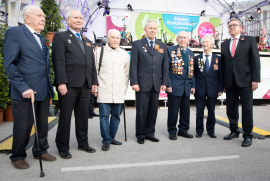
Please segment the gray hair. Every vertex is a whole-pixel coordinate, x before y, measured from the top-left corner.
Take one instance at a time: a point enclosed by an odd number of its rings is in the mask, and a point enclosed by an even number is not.
[[[24,19],[24,23],[26,21],[25,18],[26,13],[28,16],[29,14],[32,10],[34,8],[39,8],[40,10],[40,7],[36,5],[27,5],[23,8],[22,15]]]
[[[72,9],[68,10],[68,11],[66,15],[66,20],[68,20],[70,18],[72,11],[77,11],[81,13],[82,14],[80,10],[76,9]]]
[[[118,32],[120,38],[121,36],[121,32],[120,34],[119,30],[115,29],[110,29],[108,32],[108,37],[110,37],[110,34],[113,32]]]
[[[152,19],[148,19],[145,23],[144,28],[146,29],[147,28],[147,24],[150,22],[155,22],[157,25],[157,22],[156,21]]]
[[[228,24],[232,21],[238,21],[239,24],[242,28],[242,22],[237,18],[231,18],[228,23]]]
[[[213,37],[210,35],[208,34],[204,36],[201,41],[203,42],[205,38],[210,38],[212,45],[214,45],[214,41],[215,41]]]

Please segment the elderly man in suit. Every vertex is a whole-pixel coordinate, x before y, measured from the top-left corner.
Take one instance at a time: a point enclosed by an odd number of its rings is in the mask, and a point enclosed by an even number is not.
[[[173,140],[177,140],[176,134],[177,130],[176,125],[178,116],[179,108],[180,108],[179,130],[177,135],[187,138],[193,138],[194,135],[188,134],[190,118],[190,93],[194,94],[195,92],[194,68],[194,61],[193,63],[194,54],[191,50],[187,48],[188,41],[189,41],[188,37],[188,33],[184,31],[180,31],[177,35],[177,39],[178,45],[174,46],[168,47],[169,63],[169,85],[167,89],[168,97],[168,114],[167,127],[169,134],[169,139]]]
[[[195,57],[194,62],[194,71],[195,79],[196,87],[195,85],[196,91],[195,95],[196,109],[196,137],[201,138],[204,130],[203,119],[204,121],[204,109],[207,105],[208,113],[206,128],[208,135],[212,138],[216,138],[215,131],[215,121],[216,123],[215,114],[215,104],[217,100],[217,97],[222,95],[223,89],[223,79],[222,70],[221,57],[214,54],[211,50],[214,44],[214,39],[211,35],[207,35],[202,38],[203,53]]]
[[[230,123],[230,129],[231,133],[223,138],[225,140],[229,140],[239,137],[238,123],[239,115],[239,96],[241,101],[242,107],[242,128],[244,133],[243,135],[244,141],[242,142],[242,146],[245,147],[251,146],[253,137],[251,133],[253,129],[253,92],[258,88],[258,84],[260,81],[260,59],[259,55],[256,41],[254,37],[246,36],[241,35],[242,25],[241,21],[233,17],[228,24],[228,30],[231,38],[227,40],[221,44],[221,55],[223,64],[224,76],[224,86],[226,91],[227,113],[228,118]]]
[[[136,135],[138,144],[143,144],[145,139],[148,139],[154,142],[158,142],[160,140],[155,137],[155,126],[157,117],[159,92],[165,90],[168,83],[168,62],[167,49],[166,45],[155,38],[157,33],[157,23],[153,20],[150,19],[146,21],[144,30],[146,34],[146,38],[133,42],[131,53],[130,76],[130,83],[134,91],[136,91]]]
[[[57,159],[46,152],[49,147],[47,139],[48,131],[49,101],[50,97],[53,97],[53,90],[49,75],[49,58],[48,49],[43,38],[39,33],[44,30],[45,22],[45,16],[42,10],[37,6],[28,5],[23,8],[23,15],[25,24],[19,27],[13,27],[7,30],[5,35],[4,50],[4,66],[10,82],[10,96],[12,100],[12,111],[14,119],[13,132],[13,140],[11,160],[16,169],[27,169],[29,166],[25,159],[27,155],[25,149],[29,141],[31,131],[34,119],[33,117],[32,102],[34,102],[37,128],[38,131],[41,159],[47,161],[53,161]],[[35,141],[32,150],[35,159],[38,159],[39,155],[36,140]]]
[[[82,28],[83,22],[83,18],[81,13],[77,10],[70,10],[66,16],[69,27],[67,31],[58,33],[54,35],[52,46],[52,58],[54,66],[55,76],[55,84],[59,93],[60,111],[59,123],[56,138],[56,143],[60,156],[65,159],[72,157],[69,151],[70,127],[72,112],[74,108],[76,136],[78,144],[78,149],[84,151],[91,153],[95,152],[95,149],[90,147],[88,143],[88,109],[91,91],[95,91],[98,83],[93,51],[89,40],[78,32]]]

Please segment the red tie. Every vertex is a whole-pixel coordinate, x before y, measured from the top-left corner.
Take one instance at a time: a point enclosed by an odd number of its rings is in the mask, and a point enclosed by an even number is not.
[[[232,58],[234,58],[236,47],[236,38],[234,38],[234,39],[231,50],[231,54]]]

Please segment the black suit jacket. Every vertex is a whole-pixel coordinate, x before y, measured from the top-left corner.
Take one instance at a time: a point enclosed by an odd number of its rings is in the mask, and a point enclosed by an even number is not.
[[[218,92],[223,92],[223,79],[222,66],[221,57],[216,55],[212,52],[212,58],[208,73],[206,73],[206,70],[205,65],[203,72],[201,72],[199,67],[198,60],[199,58],[203,58],[203,54],[201,54],[195,57],[194,64],[194,73],[195,77],[196,87],[195,97],[203,97],[204,95],[208,95],[209,97],[213,98],[217,98],[218,96]],[[218,70],[213,69],[215,64],[216,66],[216,59],[218,59]],[[206,93],[207,90],[207,94]]]
[[[90,89],[92,85],[97,85],[98,83],[97,79],[97,75],[94,58],[93,50],[90,44],[90,40],[86,38],[82,38],[85,50],[85,55],[82,49],[79,44],[74,34],[69,30],[63,32],[55,33],[52,44],[52,59],[54,67],[55,75],[55,85],[57,86],[61,84],[65,84],[69,87],[81,87],[87,79],[87,82]]]
[[[223,67],[224,77],[224,87],[227,88],[231,88],[233,77],[232,79],[233,73],[233,69],[234,71],[235,79],[238,86],[241,87],[246,87],[251,86],[252,81],[253,82],[260,82],[260,58],[259,56],[257,44],[255,38],[250,36],[240,36],[240,38],[236,48],[236,50],[234,58],[232,58],[230,50],[230,43],[231,39],[227,40],[221,44],[221,54]]]
[[[167,45],[158,40],[155,40],[155,44],[158,44],[160,51],[154,49],[153,53],[150,49],[149,44],[146,38],[133,42],[132,47],[131,53],[130,76],[130,84],[133,85],[137,84],[141,87],[139,92],[146,92],[150,91],[153,86],[154,86],[156,92],[160,92],[160,86],[163,85],[168,86],[168,64]]]

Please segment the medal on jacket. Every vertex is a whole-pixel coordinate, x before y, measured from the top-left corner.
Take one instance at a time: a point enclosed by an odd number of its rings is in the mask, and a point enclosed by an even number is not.
[[[180,48],[179,46],[177,49],[177,56],[180,57],[181,57],[181,53]]]
[[[68,42],[71,43],[71,41],[72,40],[68,39]]]
[[[214,65],[214,70],[218,70],[218,59],[217,57]]]
[[[189,54],[189,61],[190,59],[189,70],[189,78],[193,78],[193,69],[194,71],[193,62],[193,58],[192,56],[191,58]]]

